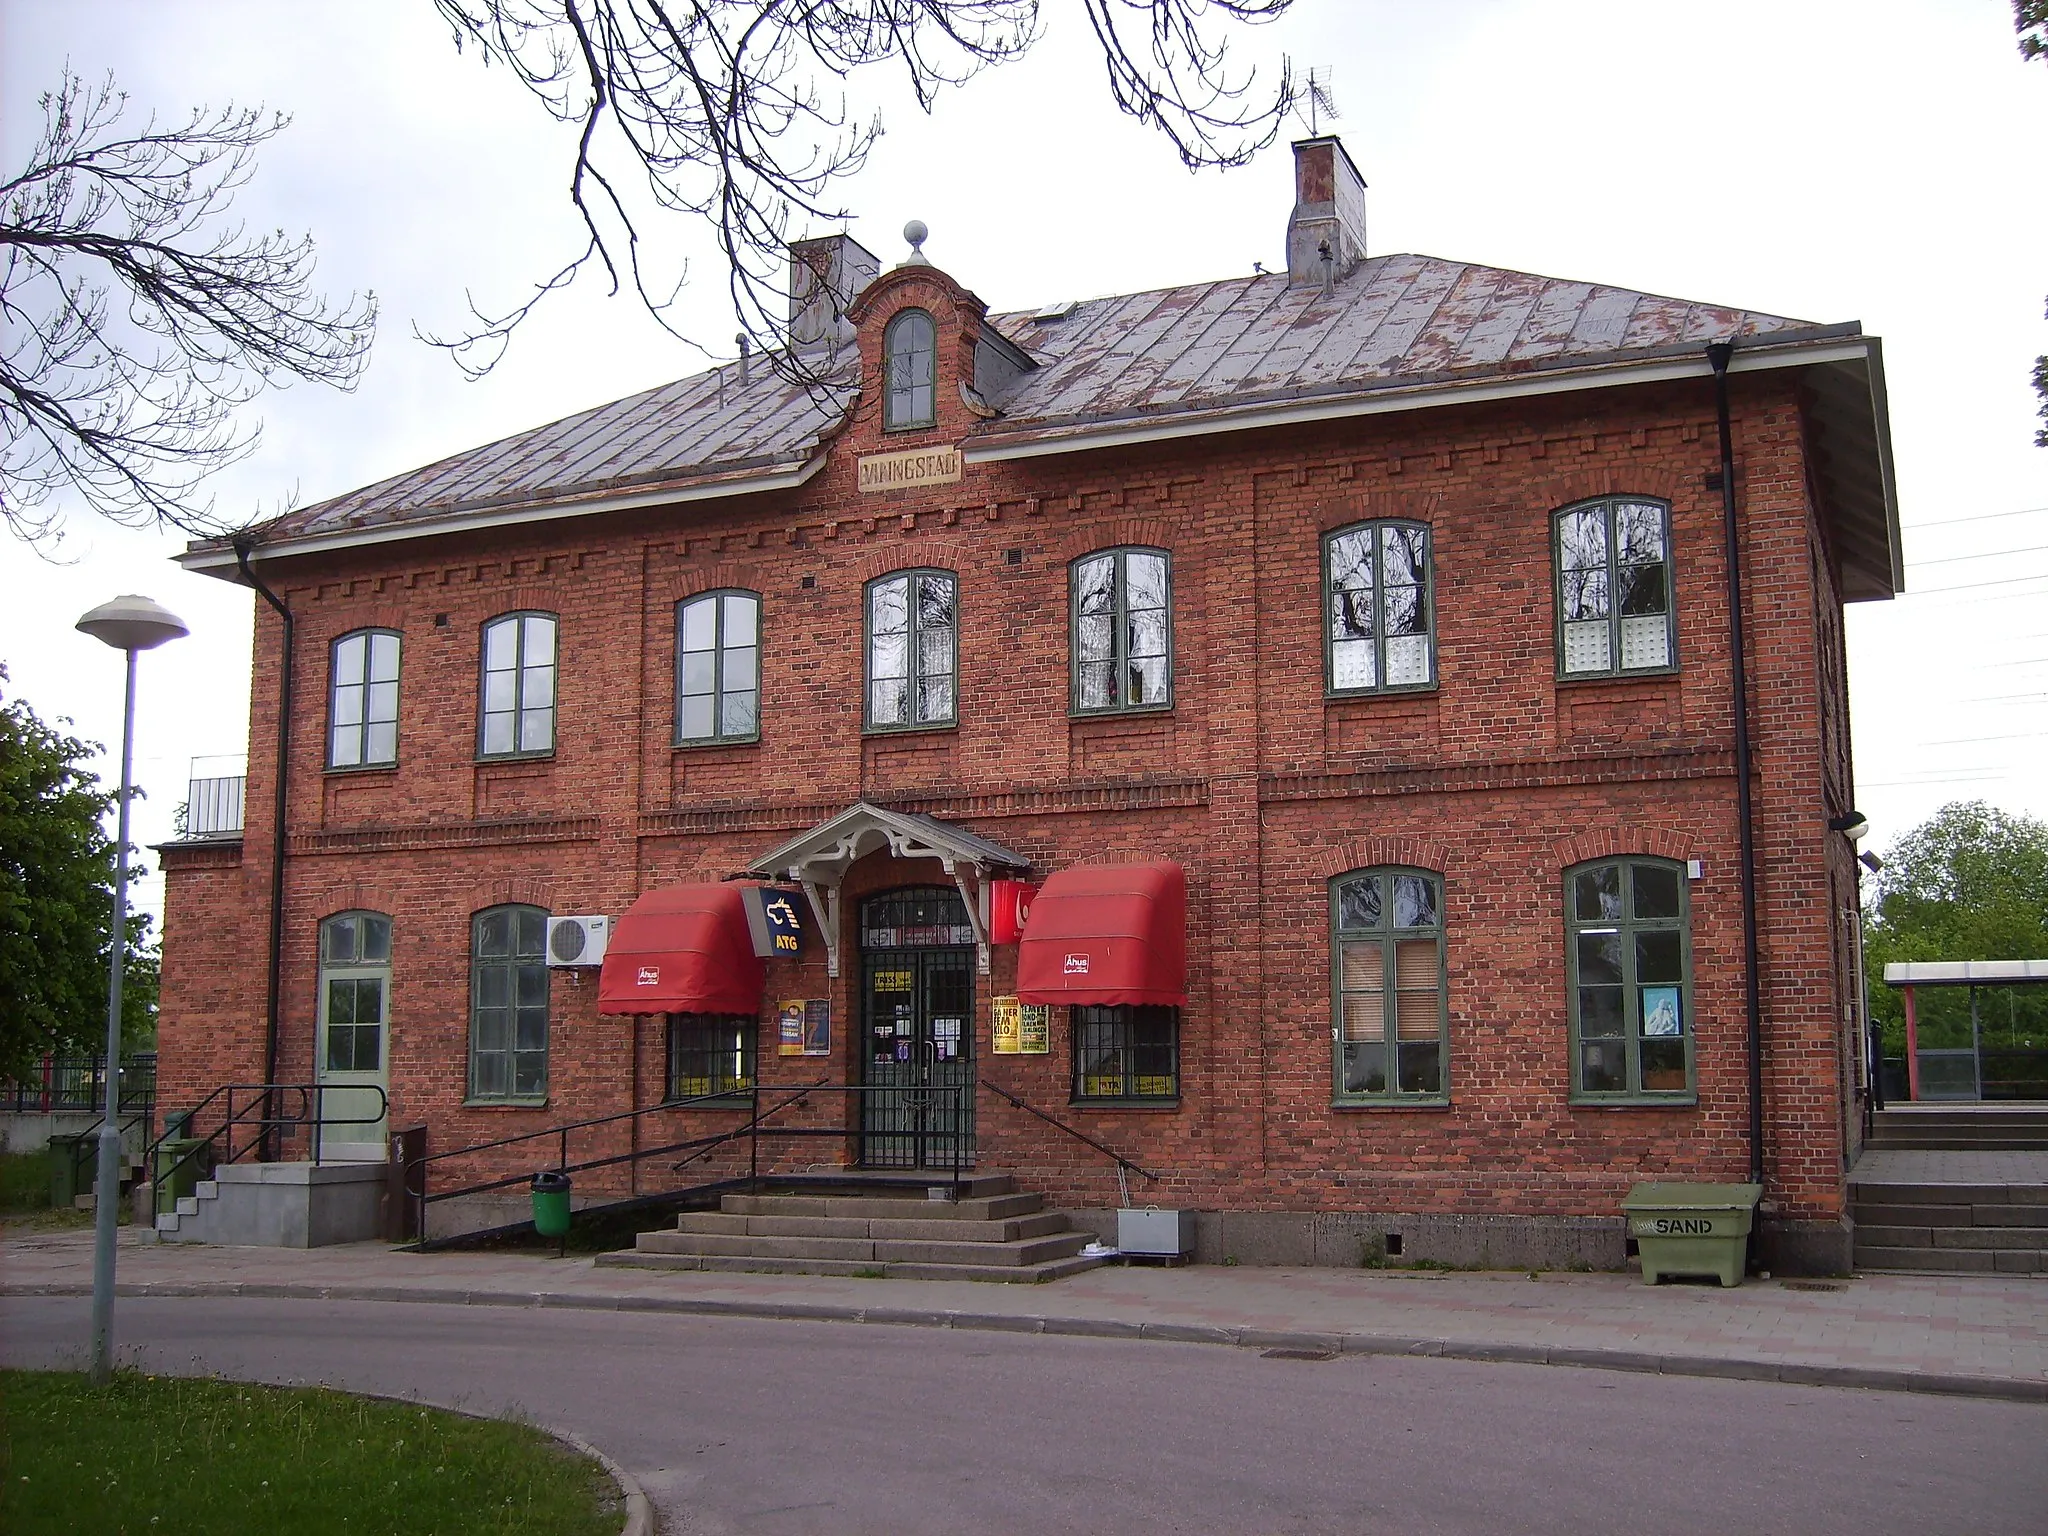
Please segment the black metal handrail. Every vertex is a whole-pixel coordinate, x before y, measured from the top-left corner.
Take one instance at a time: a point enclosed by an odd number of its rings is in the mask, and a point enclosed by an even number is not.
[[[1123,1171],[1135,1172],[1150,1181],[1156,1182],[1160,1176],[1102,1143],[986,1079],[981,1079],[980,1085],[1013,1105],[1061,1131],[1107,1157],[1118,1165],[1120,1179]]]
[[[412,1159],[401,1173],[403,1195],[415,1203],[417,1230],[424,1244],[428,1205],[528,1183],[537,1171],[571,1173],[646,1161],[681,1152],[693,1153],[671,1164],[671,1171],[681,1171],[715,1148],[745,1139],[749,1143],[748,1172],[738,1181],[755,1188],[765,1179],[759,1164],[762,1137],[792,1139],[816,1137],[844,1140],[852,1133],[844,1126],[768,1126],[767,1120],[817,1094],[859,1094],[903,1091],[900,1085],[834,1084],[821,1080],[814,1083],[709,1094],[566,1123]],[[750,1113],[745,1123],[723,1131],[571,1162],[567,1142],[572,1132],[633,1120],[646,1115],[707,1108],[739,1108],[742,1097]],[[429,1165],[549,1138],[556,1139],[556,1159],[545,1168],[533,1168],[440,1191],[429,1191]],[[972,1105],[973,1084],[931,1085],[925,1092],[950,1098],[956,1114]],[[965,1177],[965,1131],[953,1130],[950,1182],[957,1193]],[[780,1101],[762,1109],[763,1096],[779,1096]],[[668,1192],[680,1197],[692,1191],[686,1189]],[[727,1187],[735,1180],[721,1180],[718,1186]]]
[[[178,1116],[179,1132],[168,1129],[144,1151],[144,1166],[154,1180],[165,1182],[186,1164],[204,1156],[224,1136],[226,1157],[215,1157],[213,1165],[232,1164],[276,1128],[312,1125],[317,1136],[320,1127],[379,1124],[388,1118],[389,1102],[385,1089],[372,1084],[330,1084],[316,1083],[253,1083],[221,1085]],[[336,1116],[325,1114],[325,1097],[329,1092],[377,1094],[375,1114]],[[200,1113],[218,1100],[224,1100],[222,1123],[205,1136],[193,1136]],[[172,1140],[191,1140],[195,1142],[165,1165],[159,1167],[159,1153]],[[296,1095],[297,1112],[272,1114],[268,1111],[285,1095]],[[238,1128],[259,1131],[247,1146],[237,1146],[233,1132]],[[252,1095],[238,1111],[234,1103],[237,1092]]]

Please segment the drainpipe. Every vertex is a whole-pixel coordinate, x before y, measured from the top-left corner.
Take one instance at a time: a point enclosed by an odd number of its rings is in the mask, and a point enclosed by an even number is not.
[[[1730,626],[1744,951],[1745,995],[1747,1025],[1750,1151],[1749,1182],[1762,1184],[1764,1176],[1763,1052],[1756,891],[1756,871],[1750,737],[1739,538],[1727,372],[1734,348],[1734,341],[1709,342],[1705,350],[1714,373],[1720,456],[1720,473]]]
[[[279,615],[282,627],[282,652],[279,676],[278,732],[274,773],[274,824],[270,876],[270,915],[267,962],[264,1084],[276,1082],[280,1029],[281,964],[288,771],[294,694],[294,617],[285,603],[255,572],[249,560],[255,541],[244,535],[232,541],[240,577]],[[277,1127],[265,1125],[261,1139],[266,1161],[275,1155]],[[265,1119],[273,1118],[277,1110],[266,1107]]]

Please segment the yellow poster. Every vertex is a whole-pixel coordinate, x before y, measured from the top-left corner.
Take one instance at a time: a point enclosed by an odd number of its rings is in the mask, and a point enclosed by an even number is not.
[[[993,997],[991,1001],[991,1033],[992,1053],[998,1055],[1021,1054],[1021,1005],[1018,998],[1013,995]]]

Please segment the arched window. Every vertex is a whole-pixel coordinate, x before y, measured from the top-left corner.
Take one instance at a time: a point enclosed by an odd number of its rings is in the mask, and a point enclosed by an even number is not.
[[[331,657],[329,768],[385,767],[396,762],[398,694],[401,642],[398,632],[373,629],[355,631],[334,641]]]
[[[1567,963],[1573,1057],[1571,1094],[1580,1101],[1689,1099],[1693,1091],[1694,1056],[1690,996],[1689,905],[1685,866],[1665,859],[1620,858],[1577,866],[1565,876],[1568,942]]]
[[[677,743],[756,740],[759,734],[759,594],[745,591],[721,591],[694,596],[678,605],[676,736]]]
[[[1324,537],[1326,676],[1331,693],[1361,693],[1432,687],[1436,682],[1430,528],[1417,522],[1375,522],[1337,530]]]
[[[379,913],[356,911],[330,917],[320,925],[320,1073],[377,1073],[383,1068],[390,968],[391,919]]]
[[[1567,678],[1663,671],[1676,666],[1669,535],[1669,508],[1663,502],[1641,497],[1615,496],[1579,504],[1554,514],[1558,676]]]
[[[1447,1096],[1448,1029],[1441,877],[1429,871],[1391,867],[1353,871],[1331,882],[1335,1065],[1335,1097],[1338,1102],[1394,1100],[1443,1101]]]
[[[472,919],[471,1026],[468,1096],[475,1101],[541,1100],[547,1092],[550,973],[543,957],[547,912],[534,906],[504,905],[477,912]]]
[[[1079,715],[1170,707],[1172,659],[1170,561],[1166,550],[1122,548],[1094,552],[1073,562],[1070,578],[1072,618],[1072,710]]]
[[[866,594],[867,660],[867,729],[874,730],[910,729],[955,723],[956,715],[957,645],[957,578],[948,571],[896,572],[869,583]]]
[[[532,612],[503,615],[488,622],[483,629],[480,755],[488,757],[547,754],[554,750],[557,665],[557,620],[553,614]]]
[[[897,429],[932,426],[935,421],[935,326],[929,313],[919,309],[908,309],[896,315],[885,329],[883,346],[885,375],[884,429]]]

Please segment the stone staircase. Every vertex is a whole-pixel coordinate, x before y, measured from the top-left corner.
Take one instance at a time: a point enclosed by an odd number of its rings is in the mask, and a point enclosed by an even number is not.
[[[963,1179],[957,1197],[933,1198],[922,1178],[819,1177],[786,1181],[791,1187],[768,1193],[724,1196],[718,1212],[684,1213],[675,1230],[642,1233],[634,1250],[600,1255],[598,1265],[666,1269],[816,1274],[881,1278],[962,1279],[1018,1283],[1049,1281],[1091,1269],[1103,1260],[1081,1255],[1092,1235],[1073,1229],[1063,1214],[1044,1210],[1041,1195],[1019,1192],[1010,1174],[982,1174]]]
[[[1911,1150],[2048,1151],[2048,1105],[2030,1103],[1950,1105],[1919,1103],[1889,1107],[1874,1116],[1872,1133],[1865,1143],[1866,1150]]]
[[[1882,1110],[1849,1181],[1855,1267],[1861,1269],[1961,1274],[2048,1274],[2048,1105],[1913,1105]]]

